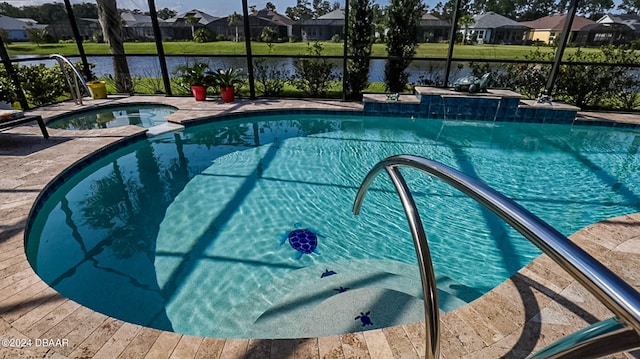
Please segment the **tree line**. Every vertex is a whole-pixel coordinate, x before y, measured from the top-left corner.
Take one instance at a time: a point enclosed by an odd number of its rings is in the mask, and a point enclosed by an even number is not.
[[[63,3],[47,3],[40,5],[29,5],[18,7],[12,5],[6,2],[0,2],[0,14],[14,18],[27,18],[35,20],[38,24],[51,24],[63,22],[68,22],[67,12]],[[99,19],[98,6],[94,3],[80,3],[78,4],[72,4],[72,9],[76,18]],[[164,8],[157,11],[158,18],[166,20],[177,15],[176,11],[168,8]],[[120,9],[119,12],[127,12],[135,14],[149,15],[149,12],[143,12],[138,9]]]

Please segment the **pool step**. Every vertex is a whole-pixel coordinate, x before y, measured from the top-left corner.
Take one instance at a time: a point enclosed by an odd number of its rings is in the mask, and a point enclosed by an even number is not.
[[[147,132],[146,133],[148,137],[151,137],[160,135],[166,133],[180,130],[184,129],[184,126],[179,124],[168,122],[148,128]]]
[[[424,306],[422,298],[422,289],[417,266],[388,260],[364,260],[360,259],[326,264],[321,263],[292,271],[283,276],[274,279],[272,283],[265,285],[259,296],[254,296],[251,301],[240,303],[233,308],[236,318],[241,317],[245,328],[252,325],[254,333],[269,333],[269,338],[285,338],[295,336],[309,336],[332,335],[361,330],[365,330],[424,320]],[[456,283],[448,277],[438,278],[438,291],[440,308],[448,311],[468,303],[450,292],[451,287],[456,288]],[[376,314],[372,325],[363,326],[355,321],[355,317],[369,311]],[[328,270],[336,273],[332,275],[320,277]],[[225,325],[238,325],[241,323],[221,323]]]
[[[399,291],[380,287],[366,287],[346,291],[332,295],[312,306],[303,305],[294,298],[279,304],[277,307],[266,312],[255,322],[252,329],[259,333],[269,333],[272,338],[284,338],[291,337],[293,332],[297,337],[309,337],[326,336],[372,329],[377,329],[400,324],[414,322],[424,317],[423,300]]]

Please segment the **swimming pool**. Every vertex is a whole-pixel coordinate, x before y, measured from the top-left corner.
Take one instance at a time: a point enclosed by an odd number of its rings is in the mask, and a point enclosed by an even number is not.
[[[109,105],[80,112],[76,112],[59,117],[52,120],[47,123],[47,127],[59,129],[74,130],[82,130],[117,127],[129,125],[133,125],[148,128],[166,123],[166,117],[177,110],[175,107],[166,105],[152,104],[130,104],[128,105]]]
[[[351,215],[351,206],[358,187],[368,170],[379,160],[393,154],[410,153],[440,161],[494,186],[567,235],[600,219],[638,211],[639,133],[599,127],[343,116],[309,115],[261,116],[203,125],[137,142],[90,164],[53,191],[29,224],[26,255],[37,273],[60,293],[92,309],[133,323],[194,335],[234,338],[307,337],[342,333],[422,320],[421,286],[412,241],[399,200],[388,178],[379,176],[368,193],[360,216]],[[539,254],[538,250],[495,217],[454,190],[416,170],[402,171],[414,193],[428,235],[438,282],[441,309],[450,310],[469,302],[496,286]],[[317,235],[317,253],[298,255],[285,236],[296,229],[308,229]]]

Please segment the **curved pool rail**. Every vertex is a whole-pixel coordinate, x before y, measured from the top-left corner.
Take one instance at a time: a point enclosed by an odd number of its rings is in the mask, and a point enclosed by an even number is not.
[[[59,54],[53,54],[49,57],[56,60],[60,66],[66,81],[68,85],[74,101],[77,104],[82,105],[82,95],[79,86],[79,82],[85,90],[87,94],[91,94],[90,93],[88,86],[84,78],[80,73],[76,67],[65,57]],[[73,74],[73,76],[70,76],[66,65],[67,65]],[[72,85],[71,78],[73,77],[73,83]]]
[[[389,175],[400,197],[412,234],[420,267],[425,303],[426,349],[425,358],[439,358],[439,343],[440,333],[435,281],[428,245],[420,217],[408,187],[399,170],[400,167],[412,167],[427,173],[454,187],[497,215],[539,248],[581,284],[603,304],[614,313],[615,317],[594,324],[582,330],[567,336],[548,346],[529,358],[574,358],[597,357],[629,350],[640,347],[640,294],[623,280],[551,226],[512,200],[485,184],[441,163],[412,155],[399,155],[389,157],[377,163],[365,177],[356,195],[353,207],[353,214],[359,214],[365,194],[379,172],[384,169]]]

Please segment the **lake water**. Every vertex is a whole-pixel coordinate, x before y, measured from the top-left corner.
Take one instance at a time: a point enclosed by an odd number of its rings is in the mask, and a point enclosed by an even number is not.
[[[247,62],[245,58],[239,57],[177,57],[165,57],[170,76],[177,66],[188,63],[205,62],[209,64],[209,68],[214,70],[222,68],[238,68],[247,69]],[[442,81],[444,77],[445,61],[438,61],[414,60],[407,69],[410,83],[417,83],[421,76],[434,80],[438,78]],[[161,77],[159,58],[147,56],[128,56],[127,59],[132,77]],[[95,64],[94,73],[99,76],[113,75],[112,59],[108,56],[88,56],[88,61]],[[278,69],[283,73],[291,75],[295,72],[294,62],[295,58],[275,58],[265,59],[271,69]],[[386,60],[375,60],[370,61],[369,82],[384,82],[384,68]],[[450,82],[461,76],[466,76],[471,73],[467,63],[459,63],[465,66],[459,71],[457,63],[453,63],[450,77]],[[340,78],[342,73],[342,59],[327,59],[335,65],[334,73]],[[29,65],[37,63],[44,63],[48,66],[54,66],[56,60],[35,61],[21,62],[22,65]],[[70,61],[74,62],[81,61],[79,57],[69,57]],[[254,63],[264,58],[254,57]],[[17,56],[14,58],[26,58],[30,56]]]

